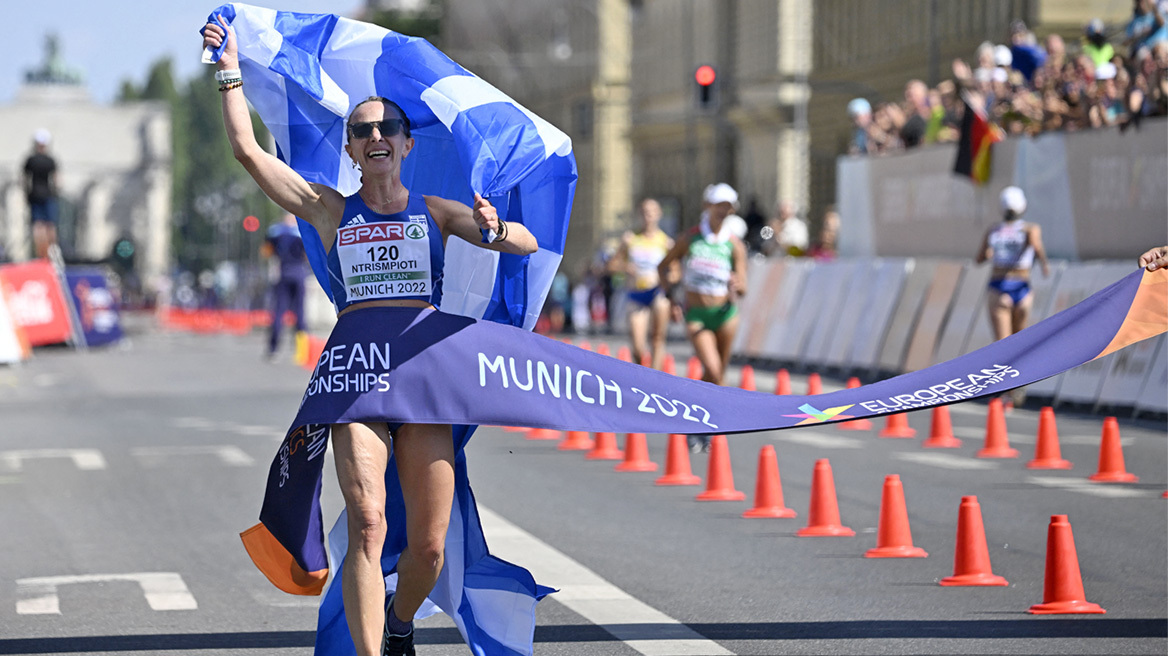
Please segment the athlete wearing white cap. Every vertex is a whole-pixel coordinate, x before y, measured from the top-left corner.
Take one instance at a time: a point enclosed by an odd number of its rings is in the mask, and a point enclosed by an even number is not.
[[[738,194],[729,184],[719,183],[706,188],[703,197],[706,209],[698,226],[683,233],[658,266],[659,275],[666,292],[676,281],[669,278],[673,262],[682,261],[683,274],[681,282],[685,290],[684,316],[688,333],[696,354],[703,367],[703,380],[721,385],[738,325],[736,298],[746,292],[746,248],[728,220],[737,206]],[[708,443],[705,438],[690,442],[691,449],[704,449]]]
[[[1019,331],[1025,327],[1032,304],[1029,282],[1035,256],[1040,260],[1044,276],[1049,276],[1049,265],[1042,242],[1040,226],[1020,220],[1027,207],[1025,192],[1015,186],[1008,186],[1001,193],[999,198],[1004,220],[988,230],[976,257],[978,264],[990,260],[993,267],[989,284],[988,308],[996,339],[1001,339]]]

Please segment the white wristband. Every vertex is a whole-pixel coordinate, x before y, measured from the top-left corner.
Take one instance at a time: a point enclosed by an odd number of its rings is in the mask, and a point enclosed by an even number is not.
[[[217,83],[222,83],[231,80],[241,79],[241,71],[238,69],[227,69],[223,70],[220,70],[215,73],[215,79]]]

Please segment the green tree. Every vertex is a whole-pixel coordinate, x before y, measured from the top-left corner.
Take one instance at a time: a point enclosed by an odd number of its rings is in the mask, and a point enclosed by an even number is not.
[[[402,34],[424,38],[437,46],[441,47],[441,29],[444,6],[443,0],[429,0],[421,9],[409,11],[378,9],[370,10],[363,19],[367,21]]]

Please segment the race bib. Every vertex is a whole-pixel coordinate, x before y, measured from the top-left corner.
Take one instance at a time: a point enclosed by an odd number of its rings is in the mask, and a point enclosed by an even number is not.
[[[427,223],[378,222],[338,228],[336,247],[347,296],[350,302],[402,297],[430,296],[432,276]]]

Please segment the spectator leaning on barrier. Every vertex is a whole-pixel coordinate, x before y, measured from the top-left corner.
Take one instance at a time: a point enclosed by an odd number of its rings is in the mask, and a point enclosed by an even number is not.
[[[1096,85],[1089,111],[1090,126],[1096,128],[1116,124],[1124,114],[1124,108],[1117,80],[1117,69],[1112,63],[1108,62],[1096,67]]]
[[[1036,135],[1046,131],[1138,126],[1141,117],[1168,115],[1168,38],[1159,38],[1161,28],[1168,36],[1168,28],[1156,22],[1168,12],[1168,0],[1159,3],[1139,2],[1129,32],[1136,36],[1129,59],[1117,54],[1108,41],[1101,21],[1092,21],[1085,30],[1086,38],[1069,53],[1062,39],[1054,33],[1047,38],[1043,50],[1023,22],[1015,21],[1010,28],[1010,47],[984,42],[975,51],[976,69],[958,57],[952,64],[952,80],[944,80],[931,90],[917,79],[906,82],[904,106],[882,103],[874,109],[864,98],[853,99],[846,108],[853,123],[849,145],[849,154],[879,155],[935,141],[948,141],[956,138],[966,101],[984,111],[989,120],[1011,135]]]
[[[840,217],[834,205],[828,207],[823,216],[821,223],[819,235],[814,246],[806,254],[818,261],[829,261],[836,258],[840,225]]]
[[[852,155],[866,155],[871,153],[871,145],[868,137],[872,117],[870,104],[866,99],[856,98],[849,102],[847,108],[848,114],[853,123],[852,133],[849,145],[848,153]]]

